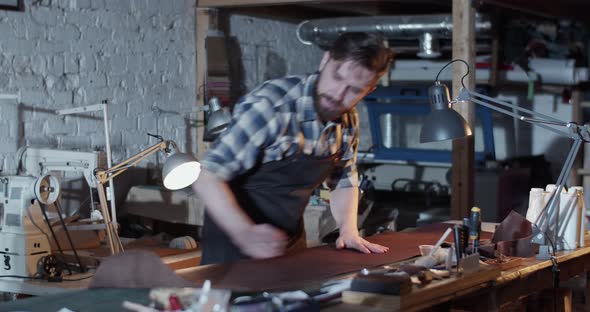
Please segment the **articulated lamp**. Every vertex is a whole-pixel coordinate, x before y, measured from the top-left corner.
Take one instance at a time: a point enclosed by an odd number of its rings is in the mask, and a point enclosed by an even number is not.
[[[431,112],[422,127],[420,135],[420,142],[422,143],[460,138],[471,135],[471,130],[464,119],[455,111],[451,108],[451,104],[458,101],[470,101],[506,115],[511,116],[570,138],[574,141],[566,159],[556,183],[556,188],[533,224],[533,237],[532,242],[544,246],[540,250],[544,253],[548,252],[550,246],[553,251],[564,249],[558,240],[559,226],[559,208],[560,196],[582,142],[590,142],[590,133],[587,125],[579,125],[574,122],[567,122],[502,101],[484,95],[470,90],[463,85],[463,80],[469,73],[469,66],[464,60],[453,60],[445,65],[441,70],[456,61],[463,62],[467,67],[467,72],[462,78],[462,88],[459,95],[455,101],[451,101],[448,88],[436,78],[435,84],[429,88],[429,97],[431,108]],[[550,226],[553,222],[554,226],[553,239],[549,238]],[[565,131],[554,127],[566,127]],[[548,255],[540,254],[540,258]],[[552,246],[547,245],[548,241]]]
[[[124,250],[117,232],[116,225],[111,222],[107,209],[107,202],[105,192],[103,185],[128,169],[134,166],[147,157],[161,150],[168,155],[169,155],[164,164],[162,171],[164,186],[171,190],[176,190],[181,189],[190,185],[197,180],[200,173],[200,163],[191,155],[178,152],[179,150],[175,142],[168,140],[163,140],[161,137],[157,136],[161,141],[141,152],[106,170],[96,170],[95,174],[101,209],[105,220],[105,225],[111,254],[116,254]],[[172,147],[176,153],[172,153]]]
[[[209,102],[209,111],[207,125],[207,131],[211,134],[216,136],[225,130],[226,130],[231,120],[231,114],[223,109],[218,98],[216,97],[212,97]]]
[[[222,132],[226,130],[229,125],[231,121],[231,114],[222,108],[219,98],[213,97],[209,100],[207,105],[193,107],[192,111],[195,112],[206,111],[206,132],[204,140],[207,141],[212,141],[216,139]]]

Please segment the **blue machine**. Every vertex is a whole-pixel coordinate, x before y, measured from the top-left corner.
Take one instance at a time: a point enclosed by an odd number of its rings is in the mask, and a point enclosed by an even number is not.
[[[428,101],[428,86],[414,86],[410,87],[380,87],[365,97],[364,101],[367,107],[373,145],[374,158],[380,160],[393,160],[416,161],[449,163],[453,161],[450,149],[420,148],[416,142],[410,146],[395,146],[386,142],[388,138],[384,138],[382,116],[387,115],[391,120],[391,116],[396,116],[397,120],[405,118],[418,122],[430,112],[430,107]],[[475,150],[475,157],[476,163],[488,159],[495,159],[495,151],[493,133],[493,127],[491,110],[478,105],[475,112],[476,124],[480,124],[483,131],[483,150]],[[397,129],[398,132],[404,130]]]

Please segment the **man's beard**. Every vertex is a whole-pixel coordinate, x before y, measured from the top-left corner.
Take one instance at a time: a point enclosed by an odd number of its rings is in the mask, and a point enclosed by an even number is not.
[[[338,101],[329,96],[330,95],[320,94],[318,97],[318,102],[316,105],[317,112],[320,118],[324,121],[333,121],[341,117],[346,111],[339,109],[342,105],[342,101]],[[321,102],[323,100],[329,103],[329,107],[324,107]]]

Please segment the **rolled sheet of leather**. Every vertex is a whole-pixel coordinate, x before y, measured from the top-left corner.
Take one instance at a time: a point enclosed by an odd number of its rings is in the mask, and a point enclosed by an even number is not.
[[[352,279],[350,290],[355,291],[391,295],[403,295],[411,292],[412,286],[410,275],[404,272],[393,272],[395,273],[379,274],[370,274],[368,275],[358,274]]]

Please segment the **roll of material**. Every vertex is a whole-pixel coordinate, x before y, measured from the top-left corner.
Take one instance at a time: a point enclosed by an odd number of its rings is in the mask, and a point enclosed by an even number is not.
[[[567,192],[563,189],[559,202],[559,222],[557,248],[561,250],[571,250],[579,247],[584,246],[583,228],[584,222],[584,213],[585,209],[583,199],[583,188],[572,186]],[[527,220],[534,224],[538,221],[539,216],[543,211],[545,205],[549,203],[552,194],[556,189],[556,185],[550,183],[544,190],[539,188],[532,188],[530,192],[529,205],[526,216]],[[552,221],[547,230],[546,218],[543,224],[536,224],[553,237],[555,230],[554,218],[548,218]],[[545,211],[545,213],[549,213],[554,217],[555,211]]]
[[[583,190],[585,189],[581,186],[574,186],[570,188],[577,190],[577,200],[578,202],[577,207],[579,215],[578,232],[578,247],[585,247],[585,241],[584,234],[586,230],[586,206],[584,200],[584,195]]]
[[[563,240],[563,245],[564,249],[569,250],[584,246],[584,234],[585,206],[583,198],[583,187],[577,186],[573,186],[569,188],[566,198],[562,200],[562,210],[560,210],[560,233],[559,237]]]
[[[535,223],[545,204],[544,195],[543,197],[544,190],[541,188],[532,188],[530,191],[529,200],[529,204],[526,215],[526,219],[533,224]]]

